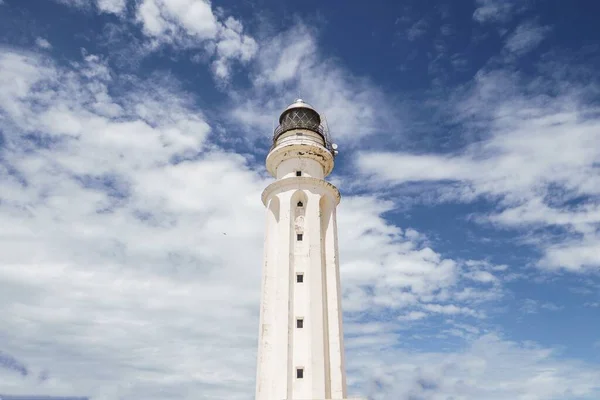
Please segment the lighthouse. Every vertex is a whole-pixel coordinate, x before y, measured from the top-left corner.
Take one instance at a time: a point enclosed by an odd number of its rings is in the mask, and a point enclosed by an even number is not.
[[[328,131],[321,115],[311,106],[300,98],[283,111],[273,137],[273,144],[266,158],[266,168],[276,180],[263,191],[262,200],[267,210],[260,315],[259,341],[257,363],[256,400],[339,400],[347,398],[342,321],[341,296],[336,216],[336,208],[340,201],[340,194],[337,188],[324,179],[332,172],[337,146],[331,142]]]

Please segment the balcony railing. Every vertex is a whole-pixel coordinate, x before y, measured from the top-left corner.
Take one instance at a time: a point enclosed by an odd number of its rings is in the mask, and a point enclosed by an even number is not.
[[[315,126],[314,122],[310,121],[306,123],[299,121],[295,121],[294,124],[285,123],[280,125],[275,129],[273,137],[273,144],[270,149],[274,148],[278,138],[284,133],[291,130],[298,129],[305,129],[310,130],[319,134],[324,138],[325,146],[335,157],[336,153],[331,145],[333,144],[326,125],[322,124]]]

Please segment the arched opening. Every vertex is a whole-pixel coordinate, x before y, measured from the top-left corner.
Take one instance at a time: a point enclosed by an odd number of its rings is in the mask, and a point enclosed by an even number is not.
[[[296,241],[304,241],[305,223],[305,219],[307,200],[308,200],[306,195],[303,191],[299,190],[294,193],[292,197],[293,223],[293,232],[294,232]]]

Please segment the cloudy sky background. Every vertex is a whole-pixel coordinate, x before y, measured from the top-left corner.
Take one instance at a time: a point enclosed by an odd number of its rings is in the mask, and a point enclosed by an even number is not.
[[[343,193],[338,215],[348,374],[351,394],[375,400],[508,399],[600,399],[600,113],[598,5],[594,2],[469,0],[328,3],[318,2],[163,0],[0,0],[0,395],[86,396],[95,400],[134,399],[253,399],[264,214],[260,193],[272,180],[263,167],[273,126],[282,109],[300,95],[325,115],[340,150],[332,180]]]

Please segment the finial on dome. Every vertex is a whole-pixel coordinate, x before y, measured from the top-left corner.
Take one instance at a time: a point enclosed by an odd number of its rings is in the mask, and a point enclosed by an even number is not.
[[[294,100],[294,102],[287,107],[282,114],[282,116],[288,111],[294,109],[307,109],[311,110],[315,113],[318,114],[314,108],[308,103],[306,103],[302,98],[298,98]],[[281,116],[280,118],[280,123],[281,121]]]

